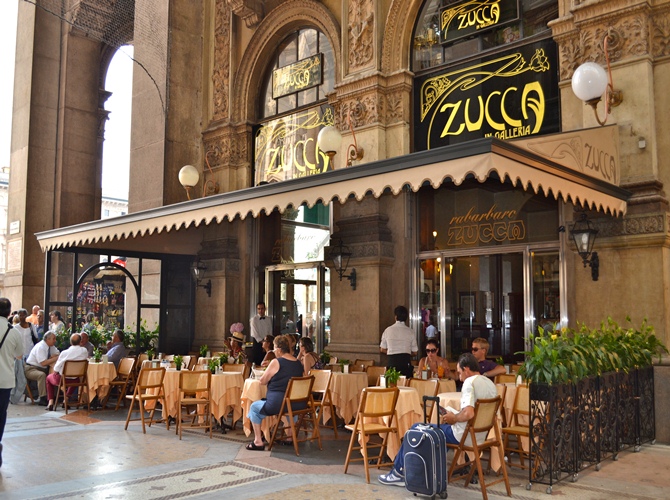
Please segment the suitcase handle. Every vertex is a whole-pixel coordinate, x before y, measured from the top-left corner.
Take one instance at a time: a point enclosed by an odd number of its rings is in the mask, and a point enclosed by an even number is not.
[[[424,395],[423,398],[424,423],[425,424],[429,424],[428,419],[427,411],[426,410],[427,408],[426,403],[429,401],[433,401],[434,403],[433,409],[435,409],[435,405],[439,405],[440,401],[439,397],[434,396],[430,396]],[[439,426],[439,417],[438,418],[438,422],[435,426]],[[439,416],[439,411],[438,410],[438,414]]]

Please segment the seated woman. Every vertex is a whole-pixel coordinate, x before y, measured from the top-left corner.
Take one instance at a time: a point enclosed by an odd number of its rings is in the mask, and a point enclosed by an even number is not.
[[[267,385],[267,394],[265,400],[259,400],[252,403],[249,410],[248,417],[252,424],[254,435],[254,441],[245,446],[249,450],[264,450],[265,445],[263,441],[261,422],[267,416],[279,414],[286,389],[291,378],[303,376],[303,366],[290,352],[290,348],[287,336],[281,335],[274,339],[274,351],[276,358],[271,361],[260,380],[261,385]],[[295,405],[293,409],[301,409]]]
[[[300,338],[300,347],[298,359],[303,364],[304,370],[304,376],[308,376],[310,369],[318,369],[322,368],[318,355],[314,353],[314,346],[312,340],[307,337]]]
[[[426,366],[429,372],[429,378],[437,376],[439,378],[455,378],[450,371],[448,361],[438,355],[439,350],[438,341],[431,338],[426,341],[426,357],[422,358],[419,362],[418,368],[420,373]]]
[[[274,337],[271,335],[269,335],[264,338],[262,343],[262,347],[266,353],[264,358],[261,364],[262,367],[267,367],[272,360],[276,358],[273,348],[274,344]]]

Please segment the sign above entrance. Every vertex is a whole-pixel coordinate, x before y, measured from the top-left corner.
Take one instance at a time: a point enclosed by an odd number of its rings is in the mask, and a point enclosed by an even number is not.
[[[559,102],[556,45],[552,40],[545,40],[518,48],[513,51],[485,58],[475,63],[443,69],[442,73],[425,75],[415,79],[414,89],[415,95],[415,149],[419,151],[462,142],[484,137],[493,137],[505,140],[559,131]]]
[[[440,38],[442,43],[450,42],[488,29],[492,29],[519,18],[518,0],[465,0],[440,10]]]
[[[318,54],[311,57],[303,59],[292,64],[274,70],[272,76],[272,86],[273,98],[276,99],[303,90],[320,85],[322,82],[322,54]]]

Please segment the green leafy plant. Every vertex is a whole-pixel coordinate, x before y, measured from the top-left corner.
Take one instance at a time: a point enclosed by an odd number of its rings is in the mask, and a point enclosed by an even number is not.
[[[219,361],[217,358],[213,358],[208,361],[208,367],[211,373],[214,374],[216,371],[216,369],[219,365]]]
[[[385,374],[385,378],[387,387],[391,387],[396,386],[401,374],[396,368],[392,367],[386,370]]]
[[[323,364],[326,365],[330,363],[331,357],[330,353],[324,350],[320,355],[320,359]]]
[[[142,319],[138,329],[133,325],[125,328],[124,333],[125,333],[124,344],[128,348],[133,350],[137,353],[142,352],[147,352],[151,347],[155,350],[158,346],[159,332],[159,325],[156,325],[153,330],[148,328],[146,320]],[[137,333],[139,333],[139,344],[137,341]]]
[[[151,348],[146,351],[146,354],[149,360],[153,360],[153,359],[155,356],[155,352],[153,348]]]
[[[205,344],[203,345],[201,345],[199,349],[200,357],[206,357],[209,350],[209,347]]]
[[[496,363],[499,365],[503,365],[504,367],[504,360],[501,356],[496,359]]]
[[[229,354],[224,352],[219,355],[219,362],[220,366],[222,366],[227,363],[228,363],[229,355]]]
[[[177,370],[181,370],[183,362],[183,356],[179,355],[175,355],[173,358],[173,362],[175,363],[175,367]]]
[[[102,357],[102,353],[100,349],[96,348],[93,352],[93,357],[95,362],[98,363],[101,361]]]
[[[350,360],[346,359],[340,359],[339,362],[340,365],[345,366],[343,365],[348,365],[350,364]]]

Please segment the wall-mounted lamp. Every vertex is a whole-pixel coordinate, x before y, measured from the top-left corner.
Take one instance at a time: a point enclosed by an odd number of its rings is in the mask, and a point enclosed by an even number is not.
[[[344,278],[348,279],[353,289],[356,290],[356,271],[353,267],[349,275],[345,274],[347,270],[349,261],[352,254],[346,246],[344,246],[341,239],[339,239],[338,245],[334,247],[331,247],[330,254],[330,258],[332,259],[335,270],[337,272],[340,282]]]
[[[571,234],[576,246],[578,254],[582,257],[584,268],[588,264],[591,268],[592,281],[597,281],[599,276],[599,260],[597,252],[592,251],[598,231],[594,226],[585,213],[581,213],[580,219],[576,221],[572,227]]]
[[[342,141],[342,136],[339,131],[335,126],[325,126],[319,133],[317,139],[317,143],[320,150],[324,151],[326,155],[330,158],[331,164],[335,155],[340,148]],[[361,160],[364,155],[364,151],[362,147],[358,147],[357,142],[349,112],[347,118],[354,142],[347,147],[347,156],[346,167],[350,167],[353,160]]]
[[[211,290],[212,286],[211,284],[211,280],[209,280],[204,284],[200,284],[200,283],[204,276],[204,271],[206,271],[207,267],[203,262],[198,259],[192,264],[191,270],[193,277],[196,283],[196,287],[203,287],[207,293],[208,296],[211,297]]]
[[[181,168],[178,175],[179,181],[186,191],[188,200],[191,200],[190,191],[198,182],[200,177],[197,168],[191,165],[186,165]],[[219,192],[219,184],[211,179],[209,179],[204,182],[202,196],[204,198],[206,194],[208,184],[211,184],[213,193],[216,194]],[[208,160],[208,155],[214,151],[211,150],[206,153],[205,158],[206,164],[209,170],[210,174],[213,174],[211,167]]]
[[[619,105],[623,100],[623,95],[621,91],[614,90],[608,51],[608,41],[611,36],[609,32],[605,36],[603,43],[603,48],[607,66],[607,71],[597,63],[591,62],[584,63],[577,68],[572,77],[572,88],[575,95],[593,108],[596,119],[601,126],[605,124],[610,113],[611,108]],[[597,111],[597,106],[601,99],[604,93],[605,97],[605,118],[601,121]]]

